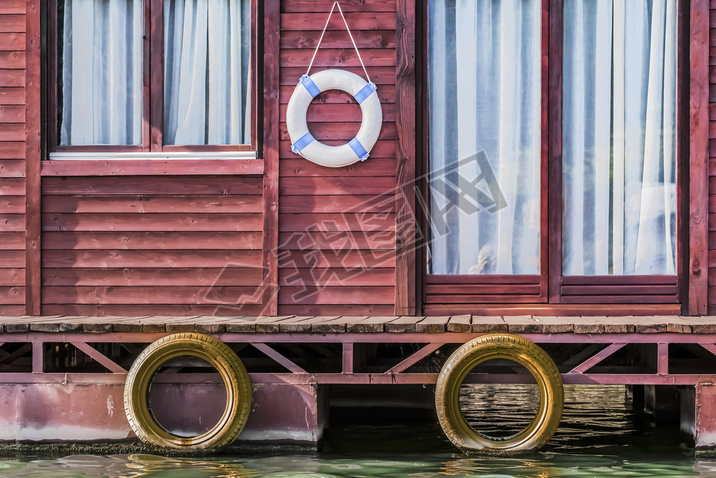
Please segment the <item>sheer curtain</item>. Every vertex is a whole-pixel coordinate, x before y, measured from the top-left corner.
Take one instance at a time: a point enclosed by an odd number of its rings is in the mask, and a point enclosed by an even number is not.
[[[565,0],[563,129],[563,274],[568,275],[594,275],[675,274],[676,206],[676,92],[677,19],[676,0]]]
[[[540,129],[541,1],[534,0],[431,0],[429,4],[429,36],[430,178],[432,235],[429,270],[431,274],[539,274],[540,191]],[[461,166],[451,169],[458,161]]]
[[[164,0],[165,42],[164,143],[189,145],[206,144],[243,144],[249,142],[249,120],[248,96],[249,92],[250,0]]]
[[[65,16],[60,23],[60,112],[60,145],[132,145],[141,144],[142,100],[142,62],[143,2],[139,0],[66,0],[59,5]]]

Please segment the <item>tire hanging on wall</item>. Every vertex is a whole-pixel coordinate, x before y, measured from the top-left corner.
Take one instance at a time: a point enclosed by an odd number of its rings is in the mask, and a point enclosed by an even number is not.
[[[499,455],[511,454],[538,449],[549,440],[559,425],[563,409],[564,396],[561,375],[551,358],[537,345],[523,338],[507,334],[491,334],[479,337],[464,344],[452,354],[442,368],[437,380],[435,397],[438,417],[442,429],[453,444],[465,453],[477,453]],[[540,402],[537,414],[527,427],[514,435],[504,438],[491,437],[472,428],[464,417],[459,404],[460,387],[468,373],[478,364],[493,359],[505,359],[513,361],[525,367],[535,377],[540,393]]]
[[[128,373],[124,391],[124,407],[130,425],[139,439],[146,443],[165,448],[171,448],[189,452],[223,447],[229,444],[239,435],[247,420],[251,404],[251,386],[247,372],[237,355],[225,344],[209,336],[195,333],[180,333],[161,338],[148,346],[137,358]],[[172,359],[184,356],[199,358],[211,364],[219,373],[226,387],[226,406],[219,422],[206,433],[193,437],[183,437],[172,434],[159,424],[152,412],[148,402],[148,397],[152,379],[162,365]]]

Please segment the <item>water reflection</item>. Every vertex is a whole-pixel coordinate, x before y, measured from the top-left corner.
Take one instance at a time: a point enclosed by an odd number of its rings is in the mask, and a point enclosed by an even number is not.
[[[458,453],[444,437],[437,423],[405,423],[388,425],[363,421],[331,429],[322,452],[299,454],[263,454],[185,458],[173,458],[150,455],[74,456],[55,458],[22,457],[0,461],[0,477],[27,478],[103,478],[205,478],[246,477],[295,478],[399,477],[422,478],[448,476],[481,477],[663,477],[716,476],[716,460],[695,460],[689,439],[674,428],[657,428],[641,424],[640,417],[625,406],[624,387],[569,387],[565,389],[565,411],[561,425],[550,444],[540,452],[531,455],[505,458],[491,457],[469,457]],[[475,420],[495,424],[488,419],[491,409],[484,404],[496,398],[494,390],[483,393],[477,388],[467,391],[472,399],[464,403]],[[499,415],[506,423],[519,422],[504,409]],[[519,395],[532,393],[518,388],[513,392]],[[513,406],[517,415],[525,411]]]

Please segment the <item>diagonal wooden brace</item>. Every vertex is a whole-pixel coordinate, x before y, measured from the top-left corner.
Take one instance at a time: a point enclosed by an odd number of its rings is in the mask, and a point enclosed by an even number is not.
[[[425,346],[413,354],[408,357],[398,364],[386,372],[386,374],[398,374],[404,371],[408,368],[429,355],[438,349],[444,344],[440,343],[432,343]]]
[[[266,344],[262,343],[251,343],[251,345],[290,371],[294,373],[307,373],[306,371],[292,361],[281,354]]]
[[[122,367],[109,358],[102,354],[93,347],[84,342],[69,342],[75,347],[82,352],[105,367],[113,373],[122,373],[126,375],[127,371]]]
[[[567,375],[572,374],[582,374],[588,370],[613,354],[625,346],[627,343],[616,343],[608,346],[568,372]]]
[[[8,365],[12,363],[18,359],[23,356],[32,349],[32,344],[28,343],[20,347],[19,349],[12,353],[8,354],[0,359],[0,365]]]

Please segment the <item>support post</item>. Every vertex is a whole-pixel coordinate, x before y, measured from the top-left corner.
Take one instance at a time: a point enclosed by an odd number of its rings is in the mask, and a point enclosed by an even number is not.
[[[696,385],[695,393],[694,426],[694,433],[696,453],[699,455],[716,456],[716,388],[713,382],[701,382]]]

